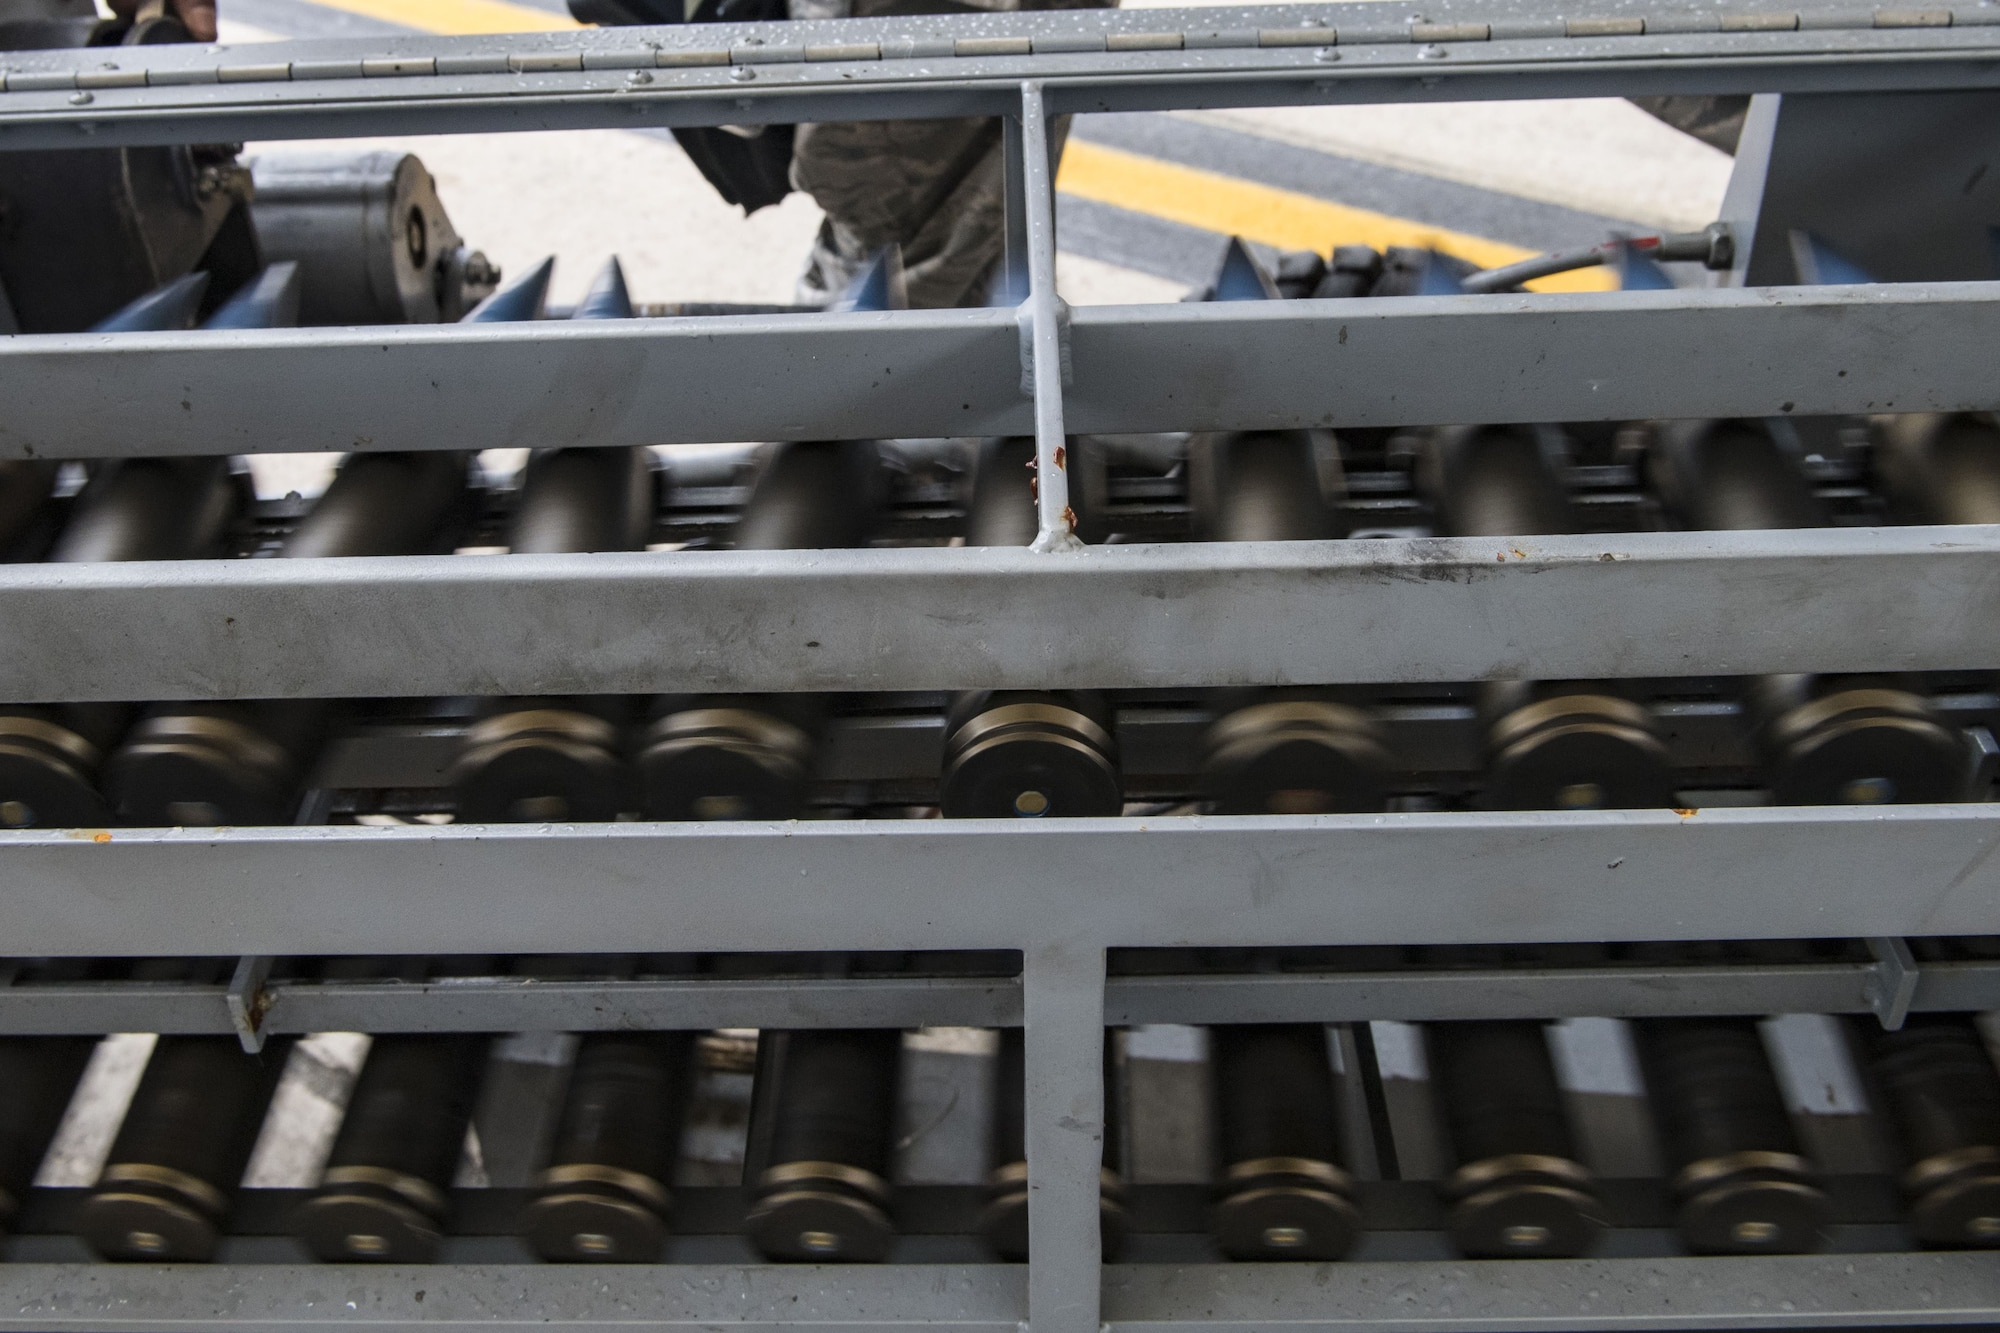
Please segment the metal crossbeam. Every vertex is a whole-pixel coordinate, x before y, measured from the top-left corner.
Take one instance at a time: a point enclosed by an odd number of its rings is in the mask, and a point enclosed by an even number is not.
[[[197,1326],[239,1333],[310,1329],[466,1328],[492,1323],[498,1313],[561,1333],[707,1330],[726,1324],[771,1333],[843,1327],[955,1329],[963,1333],[1016,1333],[1025,1310],[1026,1269],[1006,1265],[783,1266],[693,1264],[535,1267],[528,1282],[522,1265],[359,1267],[264,1264],[198,1266],[11,1264],[0,1266],[0,1331],[126,1333]],[[1112,1266],[1103,1271],[1104,1318],[1110,1333],[1204,1333],[1279,1326],[1307,1333],[1537,1333],[1553,1327],[1576,1331],[1847,1327],[1936,1327],[1985,1323],[1999,1292],[1990,1253],[1530,1261]]]
[[[1628,1017],[1758,1013],[1871,1013],[1878,965],[1819,962],[1793,965],[1637,966],[1574,968],[1438,969],[1317,974],[1113,976],[1105,986],[1107,1025],[1402,1021],[1490,1018]],[[260,1032],[270,1035],[332,1031],[395,1032],[487,1032],[830,1027],[1017,1026],[1022,1022],[1021,983],[1012,978],[822,978],[587,981],[501,977],[430,982],[271,982]],[[236,1031],[220,984],[105,982],[21,984],[0,990],[0,1035],[83,1035],[127,1031],[226,1034]],[[1926,963],[1917,973],[1911,1012],[1962,1012],[2000,1009],[2000,963]]]
[[[1994,10],[1974,2],[1936,10],[1781,11],[1729,5],[1677,8],[1625,0],[1598,0],[1586,8],[1446,1],[1415,15],[1386,15],[1363,4],[1121,13],[1070,11],[785,24],[709,25],[459,38],[408,36],[228,47],[151,47],[117,51],[9,53],[0,110],[0,146],[23,148],[222,140],[997,114],[1013,111],[1018,83],[1048,80],[1050,113],[1307,102],[1441,100],[1683,92],[1895,90],[1994,86]]]
[[[880,438],[1032,433],[1037,423],[1021,382],[1015,312],[999,309],[486,325],[13,337],[0,342],[0,456],[49,457],[653,444],[741,439]],[[1068,321],[1075,370],[1053,425],[1077,432],[1275,428],[1975,410],[2000,408],[2000,390],[1983,351],[2000,336],[2000,282],[1079,308]],[[756,392],[743,391],[742,370],[754,363]]]
[[[1986,526],[1466,539],[1104,546],[1051,559],[1023,548],[393,558],[0,567],[0,696],[12,701],[725,691],[1198,686],[1992,668],[2000,659],[2000,528]]]
[[[18,955],[384,954],[1081,948],[1658,940],[2000,934],[2000,805],[1809,809],[1280,817],[1166,817],[1050,821],[845,821],[772,824],[329,827],[0,834],[0,935]]]

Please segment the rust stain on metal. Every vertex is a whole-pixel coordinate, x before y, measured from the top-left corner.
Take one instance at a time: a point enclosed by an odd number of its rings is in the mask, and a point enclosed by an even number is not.
[[[1054,464],[1060,470],[1066,470],[1066,447],[1062,445],[1057,445],[1054,452]]]
[[[1068,530],[1073,531],[1077,525],[1077,517],[1072,507],[1066,505],[1061,513],[1065,526]]]
[[[1699,812],[1698,808],[1682,808],[1676,807],[1673,812],[1684,819],[1695,817]]]

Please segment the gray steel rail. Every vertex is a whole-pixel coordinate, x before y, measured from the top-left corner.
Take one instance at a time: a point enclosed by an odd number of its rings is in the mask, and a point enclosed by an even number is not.
[[[1970,805],[1500,814],[1084,819],[1057,821],[841,821],[770,824],[329,827],[0,833],[0,937],[20,956],[1025,949],[1030,1013],[1040,951],[1139,947],[1835,938],[2000,934],[2000,805]]]
[[[25,1333],[123,1333],[194,1326],[240,1333],[320,1329],[470,1329],[517,1323],[574,1333],[687,1333],[729,1326],[779,1333],[829,1328],[948,1328],[963,1333],[1016,1333],[1026,1312],[1027,1271],[1007,1265],[813,1266],[550,1266],[350,1267],[275,1263],[184,1267],[28,1264],[0,1265],[0,1329]],[[1105,1327],[1112,1333],[1207,1333],[1280,1327],[1307,1333],[1542,1333],[1546,1330],[1658,1330],[1942,1327],[1987,1324],[2000,1297],[2000,1278],[1988,1253],[1328,1264],[1136,1265],[1107,1267],[1102,1282]]]
[[[1037,428],[1014,311],[998,309],[517,324],[16,337],[0,341],[0,455],[15,457],[657,444],[741,439],[886,438],[1033,433]],[[2000,282],[1950,283],[1068,308],[1047,312],[1065,375],[1040,387],[1062,409],[1049,426],[1088,433],[1978,410],[2000,408],[2000,388],[1987,353],[2000,327]],[[743,391],[741,368],[755,363],[757,391]],[[1450,376],[1412,373],[1424,364],[1453,366]]]
[[[1023,549],[910,549],[0,566],[0,678],[11,701],[1050,687],[1114,687],[1711,675],[1785,671],[1979,670],[2000,662],[2000,527],[1978,526],[1461,539],[1102,546],[1052,559]]]
[[[1109,1025],[1425,1021],[1475,1014],[1490,1018],[1628,1017],[1760,1013],[1881,1013],[1894,984],[1878,962],[1422,970],[1243,976],[1113,976],[1106,983],[1105,1020]],[[412,982],[271,981],[258,991],[260,1033],[467,1031],[505,1032],[652,1029],[975,1026],[1019,1026],[1023,1020],[1020,982],[1013,978],[669,979],[591,982],[501,977]],[[0,989],[0,1035],[80,1035],[132,1031],[229,1035],[240,1030],[226,985],[102,981],[73,983],[24,983]],[[2000,963],[1952,962],[1918,966],[1909,1012],[1961,1012],[2000,1009]]]

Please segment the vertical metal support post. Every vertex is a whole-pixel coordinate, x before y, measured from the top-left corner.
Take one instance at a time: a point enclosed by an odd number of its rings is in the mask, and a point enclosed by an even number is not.
[[[1104,1137],[1103,1070],[1105,950],[1064,943],[1034,947],[1026,951],[1023,980],[1027,1159],[1029,1175],[1029,1327],[1032,1333],[1099,1333],[1101,1283],[1100,1182]]]
[[[1024,310],[1028,323],[1031,382],[1035,412],[1039,533],[1031,548],[1042,553],[1080,549],[1083,543],[1074,535],[1075,517],[1069,498],[1063,406],[1064,365],[1069,311],[1056,292],[1054,191],[1048,128],[1040,83],[1023,82],[1020,143],[1030,292]]]
[[[1017,113],[1003,116],[1004,223],[1001,280],[1011,302],[1018,303],[1026,298],[1025,280],[1029,270],[1027,226],[1028,208],[1026,193],[1024,140],[1021,118]],[[1030,357],[1024,359],[1024,390],[1032,393]]]

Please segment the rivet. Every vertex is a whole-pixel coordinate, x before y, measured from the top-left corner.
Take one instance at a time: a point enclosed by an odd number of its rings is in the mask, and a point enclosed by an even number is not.
[[[79,106],[94,103],[94,95],[88,91],[79,91],[72,94],[69,99],[70,104]]]

